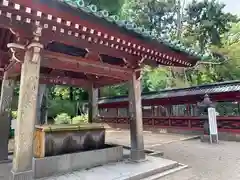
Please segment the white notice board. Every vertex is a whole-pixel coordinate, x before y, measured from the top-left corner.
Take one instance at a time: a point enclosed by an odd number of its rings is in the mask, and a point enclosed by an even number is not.
[[[15,120],[17,119],[12,119],[11,122],[11,129],[15,130],[17,121]]]
[[[208,113],[209,125],[210,135],[218,135],[217,123],[216,116],[216,112],[215,108],[208,108]]]

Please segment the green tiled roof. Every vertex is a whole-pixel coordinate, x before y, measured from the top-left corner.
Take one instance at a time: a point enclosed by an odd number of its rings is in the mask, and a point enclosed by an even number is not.
[[[201,53],[191,48],[186,48],[181,42],[177,40],[173,40],[168,37],[163,33],[164,34],[159,35],[154,31],[150,31],[143,27],[144,26],[138,27],[135,23],[125,20],[121,20],[119,16],[115,15],[111,15],[107,10],[98,10],[97,6],[95,5],[87,5],[84,0],[59,0],[71,6],[87,13],[90,13],[100,18],[102,18],[111,23],[113,23],[120,27],[124,28],[130,31],[132,31],[144,37],[149,38],[153,40],[157,40],[160,43],[162,43],[167,46],[175,50],[179,51],[184,52],[198,59],[202,59],[203,60],[211,58],[211,54],[207,53]]]
[[[211,95],[212,94],[219,93],[236,92],[240,92],[240,81],[231,81],[227,82],[217,83],[198,86],[190,87],[189,88],[175,89],[164,90],[156,92],[144,93],[142,95],[142,99],[144,100],[159,99],[170,98],[179,97],[183,97],[183,95],[186,99],[188,96],[199,95],[199,96],[207,94]],[[105,98],[100,98],[98,103],[101,104],[119,102],[129,101],[127,96],[115,96],[117,97]]]

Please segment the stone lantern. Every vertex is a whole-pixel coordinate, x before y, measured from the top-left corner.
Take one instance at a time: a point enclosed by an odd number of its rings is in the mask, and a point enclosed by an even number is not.
[[[208,108],[212,108],[210,107],[214,108],[215,106],[207,94],[205,94],[204,99],[202,102],[198,103],[199,110],[202,117],[204,121],[204,135],[210,135],[209,128],[208,112]]]

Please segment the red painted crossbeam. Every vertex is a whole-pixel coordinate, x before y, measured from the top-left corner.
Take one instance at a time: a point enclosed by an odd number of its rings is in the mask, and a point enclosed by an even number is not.
[[[122,67],[101,62],[92,61],[81,57],[77,57],[64,54],[47,51],[43,51],[43,57],[41,62],[41,66],[50,68],[63,70],[68,71],[78,72],[90,74],[94,75],[99,76],[109,77],[122,80],[129,80],[131,77],[132,71],[133,73],[132,69]]]
[[[85,89],[89,88],[93,84],[95,88],[100,88],[100,87],[112,85],[121,83],[124,81],[118,79],[106,77],[100,77],[97,79],[92,80],[77,78],[68,77],[60,76],[54,76],[50,74],[41,74],[40,77],[40,83],[46,84],[65,85],[69,86],[85,88]],[[20,76],[21,72],[21,63],[13,63],[9,69],[8,68],[8,72],[9,78],[13,77]]]
[[[41,74],[40,77],[40,83],[42,84],[46,84],[63,85],[75,87],[78,87],[86,89],[89,89],[91,87],[91,83],[88,81],[83,79],[79,79],[67,77],[54,77],[49,75]]]
[[[91,86],[93,84],[95,88],[99,88],[105,86],[117,84],[122,82],[105,79],[102,83],[102,81],[91,81],[84,79],[77,78],[63,77],[56,77],[49,75],[45,74],[41,74],[40,77],[40,83],[43,84],[49,84],[60,85],[64,85],[73,87],[77,87],[85,89],[89,89]]]

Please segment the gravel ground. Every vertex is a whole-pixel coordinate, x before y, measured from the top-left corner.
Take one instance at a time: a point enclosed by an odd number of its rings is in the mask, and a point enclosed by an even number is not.
[[[167,176],[160,179],[161,180],[240,180],[240,143],[236,142],[230,142],[222,141],[218,144],[213,145],[206,143],[201,143],[200,140],[190,140],[188,141],[183,141],[175,142],[170,144],[164,145],[158,147],[154,147],[155,150],[159,150],[164,152],[164,156],[165,158],[177,161],[181,163],[189,165],[189,168]]]

